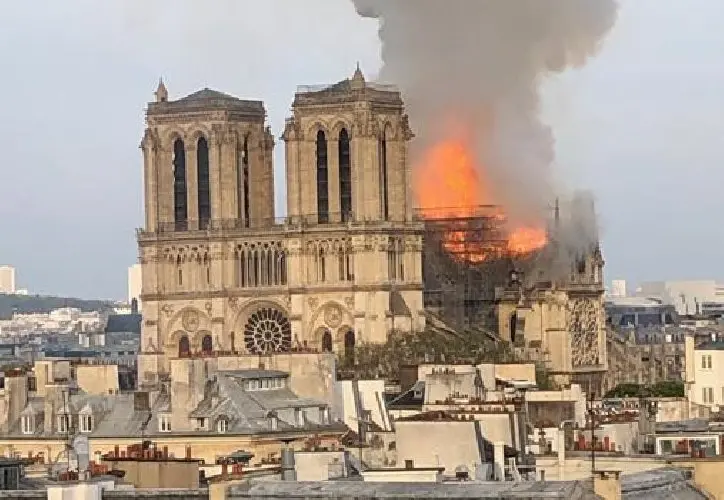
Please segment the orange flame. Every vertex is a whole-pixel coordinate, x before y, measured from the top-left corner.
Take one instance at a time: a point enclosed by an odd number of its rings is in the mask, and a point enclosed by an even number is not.
[[[464,140],[449,140],[437,144],[426,152],[421,162],[414,170],[414,192],[424,217],[429,219],[477,217],[483,215],[497,219],[502,223],[506,220],[503,210],[495,205],[491,187],[481,175],[483,170],[477,167],[474,156]],[[493,257],[501,257],[505,255],[526,255],[545,246],[547,239],[545,230],[539,227],[528,226],[508,227],[502,241],[496,241],[495,235],[472,234],[461,220],[460,230],[452,229],[445,234],[442,245],[454,255],[469,262],[481,262]]]

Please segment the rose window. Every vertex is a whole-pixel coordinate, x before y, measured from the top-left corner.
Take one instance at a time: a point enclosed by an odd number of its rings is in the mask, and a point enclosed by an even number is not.
[[[285,352],[291,350],[291,325],[284,313],[274,308],[261,308],[252,314],[247,321],[244,332],[244,341],[247,350],[254,354],[262,354],[274,352]]]

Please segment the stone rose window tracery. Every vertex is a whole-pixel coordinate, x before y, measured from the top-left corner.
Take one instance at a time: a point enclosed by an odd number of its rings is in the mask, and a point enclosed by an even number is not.
[[[589,299],[576,299],[571,301],[571,307],[568,328],[571,336],[572,358],[572,363],[573,367],[587,366],[595,366],[600,364],[599,347],[598,309],[593,301]]]
[[[290,350],[292,339],[290,322],[284,313],[275,308],[269,307],[264,307],[254,312],[249,318],[245,326],[244,333],[244,338],[246,349],[253,354],[261,354],[275,352],[286,352]]]

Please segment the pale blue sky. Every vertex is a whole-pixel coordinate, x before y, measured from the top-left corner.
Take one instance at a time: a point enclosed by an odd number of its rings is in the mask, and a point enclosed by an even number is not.
[[[0,262],[17,266],[19,283],[34,291],[77,296],[123,298],[127,267],[136,259],[135,228],[141,224],[141,159],[138,147],[143,128],[143,110],[162,74],[173,98],[206,86],[266,102],[272,128],[279,136],[297,84],[333,82],[350,75],[358,59],[368,74],[375,74],[380,64],[375,22],[359,18],[346,0],[205,0],[203,4],[187,0],[35,0],[31,2],[0,1],[0,146],[4,152],[0,169]],[[724,179],[724,70],[719,59],[724,50],[724,3],[714,0],[623,0],[618,23],[598,57],[582,70],[567,74],[546,86],[546,117],[557,135],[557,176],[571,186],[593,189],[598,199],[608,277],[624,277],[632,281],[665,278],[724,277],[719,257],[724,249],[724,234],[716,220],[724,208],[720,194]],[[283,209],[283,162],[277,155],[277,210]]]

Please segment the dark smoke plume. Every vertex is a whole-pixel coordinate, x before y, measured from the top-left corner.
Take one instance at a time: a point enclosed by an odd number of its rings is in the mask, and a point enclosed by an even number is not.
[[[550,169],[554,159],[554,142],[552,130],[540,120],[540,86],[545,77],[583,64],[596,53],[601,43],[616,21],[617,0],[352,0],[361,16],[379,19],[383,65],[379,80],[399,85],[403,93],[417,137],[413,146],[413,157],[450,133],[450,122],[460,125],[473,134],[477,157],[495,197],[494,202],[504,205],[512,218],[541,220],[556,196]]]

